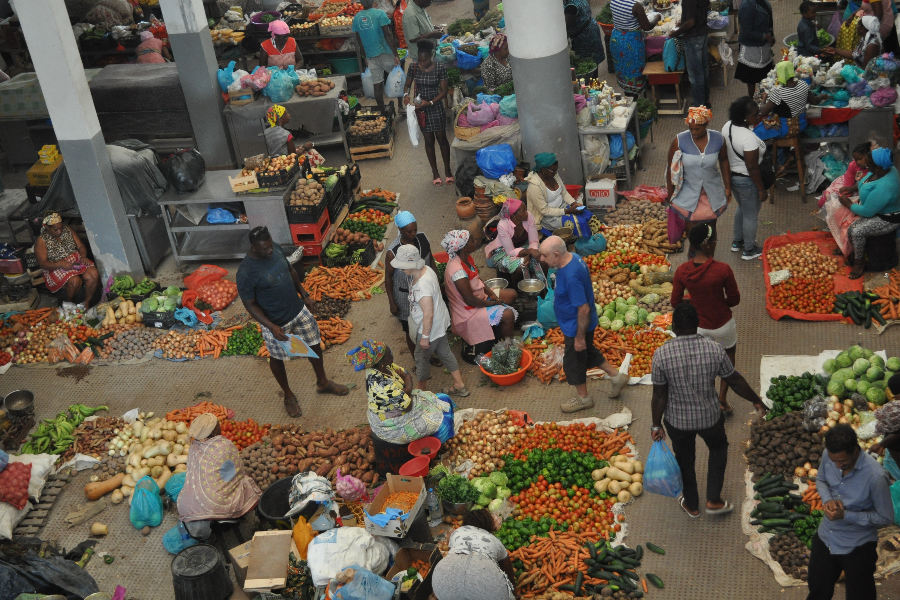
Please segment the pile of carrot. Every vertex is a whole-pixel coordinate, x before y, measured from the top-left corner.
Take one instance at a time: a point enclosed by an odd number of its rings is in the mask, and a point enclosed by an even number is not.
[[[228,410],[223,406],[207,401],[191,407],[183,409],[177,409],[166,414],[166,421],[179,421],[189,423],[198,416],[205,413],[210,413],[223,420],[228,418]]]
[[[420,495],[414,492],[392,492],[385,500],[382,512],[386,509],[391,508],[395,508],[400,510],[404,513],[409,512],[415,505]]]
[[[636,354],[635,350],[627,346],[621,335],[615,332],[604,330],[599,327],[595,329],[594,338],[594,345],[612,365],[620,366],[627,353]]]
[[[353,264],[343,267],[318,267],[310,272],[304,281],[304,286],[314,301],[318,302],[324,297],[339,299],[359,300],[363,297],[371,299],[371,288],[383,281],[384,273],[358,264]]]
[[[823,510],[823,504],[816,488],[816,481],[811,481],[807,489],[802,496],[802,501],[810,505],[810,510]]]
[[[325,320],[316,321],[319,327],[323,349],[327,349],[331,345],[341,344],[349,340],[352,331],[353,325],[349,320],[345,320],[335,316]]]
[[[360,203],[368,199],[381,201],[382,197],[385,202],[397,203],[397,197],[396,193],[380,188],[376,188],[367,191],[360,199]]]
[[[872,303],[879,306],[881,315],[887,320],[895,320],[899,318],[898,313],[900,313],[900,273],[895,269],[889,273],[889,283],[883,286],[869,290],[881,297]]]
[[[591,557],[584,543],[596,537],[596,533],[558,532],[551,528],[548,539],[533,536],[531,545],[522,547],[510,553],[511,558],[521,560],[524,566],[524,570],[515,587],[522,593],[521,598],[532,598],[547,589],[557,590],[562,585],[574,583],[577,572],[585,572],[589,569],[583,560]],[[609,582],[595,578],[585,577],[584,584],[597,585]]]
[[[543,339],[547,344],[553,344],[564,345],[565,341],[564,336],[559,327],[558,327],[547,330]]]
[[[240,325],[223,330],[216,330],[203,333],[198,339],[195,347],[195,351],[201,359],[210,355],[215,358],[219,358],[221,351],[227,347],[228,341],[233,331],[241,327]]]
[[[427,562],[420,560],[415,560],[411,562],[411,567],[413,568],[424,578],[427,574],[430,569],[431,564]]]
[[[23,325],[33,326],[43,321],[52,313],[56,310],[53,308],[41,308],[43,309],[31,310],[10,316],[9,320],[14,323],[19,323]]]
[[[545,352],[535,352],[535,357],[527,371],[534,376],[542,383],[549,385],[554,377],[558,376],[561,383],[567,380],[563,368],[560,356],[555,354],[556,350],[552,349]]]

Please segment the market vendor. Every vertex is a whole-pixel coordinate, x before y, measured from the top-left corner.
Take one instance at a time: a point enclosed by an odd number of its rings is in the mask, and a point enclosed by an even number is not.
[[[205,412],[190,423],[189,434],[192,439],[188,452],[185,480],[177,501],[178,513],[192,537],[203,540],[210,536],[210,521],[216,521],[240,518],[256,507],[262,493],[256,483],[245,471],[239,450],[234,443],[221,435],[221,428],[217,416]]]
[[[454,531],[448,541],[449,549],[446,555],[434,568],[432,586],[435,597],[439,600],[512,600],[515,596],[515,575],[508,552],[500,540],[493,534],[500,528],[501,520],[487,509],[468,511],[463,517],[463,525]]]
[[[61,216],[57,213],[50,213],[43,220],[43,225],[40,236],[34,244],[34,252],[40,267],[47,287],[52,294],[64,288],[66,301],[73,302],[78,292],[84,287],[84,307],[88,310],[93,304],[95,295],[99,288],[100,280],[99,272],[93,262],[87,258],[87,249],[77,234],[69,227],[63,224]]]
[[[848,233],[853,252],[846,262],[847,266],[854,266],[848,278],[857,279],[862,276],[865,266],[865,250],[867,238],[888,234],[900,228],[900,175],[893,165],[893,152],[883,147],[868,151],[865,164],[870,173],[859,181],[859,203],[853,203],[846,195],[840,195],[839,200],[843,206],[849,209],[860,218],[849,226]]]
[[[760,112],[762,121],[754,127],[754,132],[760,140],[765,140],[795,136],[807,128],[806,111],[807,103],[816,104],[828,98],[826,94],[816,95],[807,83],[796,78],[793,64],[789,61],[779,61],[776,65],[777,86],[763,96],[765,103]],[[794,161],[792,156],[779,168],[779,175],[792,166]]]
[[[527,211],[525,203],[515,198],[508,198],[502,205],[497,226],[497,237],[485,247],[485,254],[494,264],[500,272],[505,274],[510,286],[514,288],[526,277],[524,271],[527,271],[527,278],[540,280],[546,284],[546,278],[540,263],[540,255],[538,235],[533,215]]]
[[[645,32],[650,31],[660,22],[662,15],[657,13],[649,19],[642,3],[635,0],[612,0],[611,5],[614,28],[610,40],[611,59],[615,65],[616,79],[626,95],[638,97],[646,90],[647,80],[643,73],[646,63]]]
[[[826,222],[838,246],[833,252],[836,255],[850,256],[852,250],[848,232],[849,228],[859,217],[837,200],[829,202],[830,198],[840,195],[854,195],[858,190],[858,182],[868,174],[866,159],[871,149],[871,142],[864,142],[853,149],[852,158],[844,175],[837,177],[823,193],[818,203],[819,208],[824,208],[826,212]]]
[[[401,211],[393,218],[398,230],[398,236],[387,248],[385,263],[385,290],[389,303],[389,309],[392,315],[398,319],[406,337],[407,346],[411,355],[416,353],[416,345],[410,335],[408,322],[410,305],[409,300],[409,295],[411,284],[411,278],[402,271],[391,266],[391,261],[395,258],[398,248],[402,245],[412,245],[418,248],[421,257],[431,269],[436,270],[429,240],[424,232],[419,232],[417,223],[413,214],[408,211]],[[432,364],[438,367],[439,361],[433,360]]]
[[[860,37],[860,41],[852,51],[827,47],[822,49],[825,55],[837,55],[844,58],[852,59],[859,68],[866,69],[869,61],[882,53],[882,39],[879,33],[880,21],[874,16],[862,16],[857,25],[857,33]]]
[[[863,16],[873,16],[879,20],[879,34],[882,40],[883,50],[884,53],[896,53],[900,46],[898,43],[897,34],[895,27],[895,20],[896,10],[892,0],[873,0],[861,2],[859,13]]]
[[[571,49],[578,58],[592,58],[598,66],[605,60],[604,46],[600,33],[600,28],[593,15],[588,0],[563,0],[564,14],[566,26],[567,36],[571,41]]]
[[[509,59],[509,52],[507,35],[498,33],[491,38],[489,44],[489,56],[481,63],[481,72],[485,87],[492,92],[501,85],[513,81],[512,68]]]
[[[534,156],[535,168],[525,179],[528,184],[526,194],[527,210],[532,214],[537,227],[546,235],[552,235],[554,231],[564,226],[571,226],[575,229],[573,221],[577,220],[582,233],[590,236],[588,221],[592,215],[570,195],[558,174],[559,164],[555,153],[542,152]]]
[[[471,254],[482,245],[483,234],[480,226],[473,225],[469,230],[456,230],[448,232],[440,243],[447,252],[449,259],[444,273],[445,289],[450,307],[453,334],[460,335],[475,355],[463,354],[463,359],[473,363],[474,356],[489,352],[496,339],[494,328],[498,330],[500,339],[512,338],[518,313],[512,306],[517,296],[516,290],[505,288],[496,293],[484,285]]]
[[[869,450],[879,456],[885,449],[895,464],[900,465],[900,401],[895,401],[895,397],[900,395],[900,374],[895,374],[888,381],[885,392],[888,402],[875,411],[876,424],[875,429],[877,434],[883,436],[882,440],[873,445]]]
[[[266,119],[269,127],[264,131],[264,138],[266,142],[268,156],[294,155],[299,154],[303,155],[312,167],[319,167],[326,161],[314,148],[314,143],[310,141],[297,148],[293,136],[285,127],[291,120],[291,116],[282,105],[274,104],[267,111]]]
[[[141,42],[135,49],[138,64],[155,64],[164,63],[167,61],[172,62],[173,58],[167,46],[160,40],[155,37],[151,31],[144,31],[139,34]]]
[[[364,370],[368,407],[367,418],[371,427],[376,470],[382,478],[386,473],[398,473],[401,466],[410,459],[407,447],[410,442],[436,434],[441,426],[445,411],[450,411],[450,403],[431,392],[414,389],[411,375],[399,365],[394,364],[391,349],[383,343],[373,340],[364,340],[361,345],[346,353],[347,358],[356,371]]]
[[[263,41],[260,46],[259,57],[259,66],[263,68],[274,66],[284,69],[292,65],[300,69],[304,64],[304,59],[295,39],[290,36],[290,30],[287,24],[281,20],[274,20],[269,24],[268,31],[272,33],[271,39]]]

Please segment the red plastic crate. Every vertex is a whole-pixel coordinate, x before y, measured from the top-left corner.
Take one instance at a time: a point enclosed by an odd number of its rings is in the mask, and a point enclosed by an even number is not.
[[[330,216],[328,211],[324,211],[316,223],[289,224],[292,240],[295,246],[302,246],[308,244],[318,244],[320,245],[331,226]]]

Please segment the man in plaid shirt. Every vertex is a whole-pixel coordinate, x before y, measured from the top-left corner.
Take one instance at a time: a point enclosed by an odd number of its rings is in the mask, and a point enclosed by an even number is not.
[[[735,509],[731,502],[722,500],[721,495],[727,463],[728,441],[724,426],[725,416],[719,403],[715,382],[717,376],[722,378],[735,393],[751,402],[763,417],[767,411],[760,398],[733,366],[721,345],[698,335],[699,318],[696,310],[689,302],[675,306],[672,328],[677,337],[663,345],[653,356],[651,376],[653,385],[651,437],[656,441],[664,440],[667,431],[672,441],[672,448],[681,471],[684,491],[678,502],[691,518],[700,517],[695,461],[695,438],[698,434],[709,448],[706,514],[727,514]],[[665,431],[662,423],[665,414]]]

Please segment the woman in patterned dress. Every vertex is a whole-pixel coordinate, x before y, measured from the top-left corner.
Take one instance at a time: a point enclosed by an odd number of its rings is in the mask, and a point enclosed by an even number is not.
[[[572,51],[580,58],[592,58],[599,66],[605,59],[605,54],[603,42],[600,33],[600,29],[592,14],[588,0],[563,0],[565,23],[568,37],[571,41]]]
[[[406,82],[404,98],[405,105],[414,104],[421,129],[423,133],[425,150],[432,171],[434,187],[442,185],[437,165],[434,144],[436,138],[440,148],[446,176],[445,181],[447,185],[454,183],[450,162],[450,148],[446,133],[447,120],[443,101],[449,90],[448,76],[446,66],[433,60],[435,46],[433,40],[421,40],[418,44],[418,61],[410,66]],[[415,83],[415,92],[410,92],[413,83]]]
[[[481,66],[481,71],[485,86],[492,92],[502,84],[513,81],[512,69],[509,60],[509,52],[507,36],[503,34],[495,34],[491,39],[489,45],[489,55],[483,62]]]
[[[650,31],[661,19],[661,15],[657,14],[649,20],[642,4],[634,0],[612,0],[611,5],[614,29],[610,41],[611,57],[615,65],[617,82],[626,94],[636,97],[644,92],[647,82],[643,74],[643,70],[646,64],[646,52],[644,40],[644,31]]]
[[[76,294],[84,284],[85,290],[84,308],[90,308],[95,294],[98,289],[100,280],[99,273],[93,262],[86,257],[87,249],[76,233],[63,223],[59,213],[51,213],[44,218],[42,232],[35,244],[34,251],[49,291],[54,293],[65,287],[66,301],[72,302]]]

